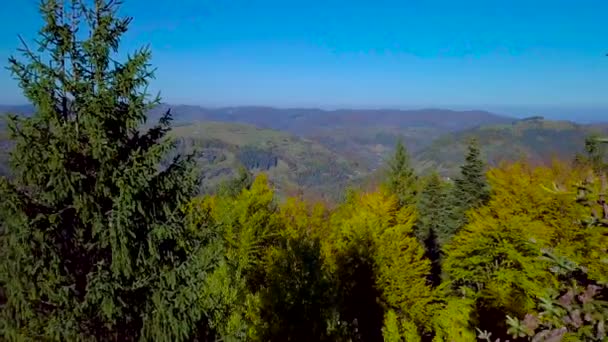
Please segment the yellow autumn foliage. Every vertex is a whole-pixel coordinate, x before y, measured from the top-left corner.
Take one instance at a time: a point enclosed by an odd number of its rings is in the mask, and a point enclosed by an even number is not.
[[[602,269],[598,259],[589,258],[592,253],[603,254],[598,245],[603,241],[599,228],[593,233],[582,227],[581,220],[589,216],[589,209],[577,203],[573,186],[587,176],[586,170],[574,170],[557,163],[549,167],[531,167],[523,163],[514,163],[490,170],[487,175],[492,192],[491,199],[487,205],[469,212],[469,224],[457,234],[446,249],[447,255],[443,266],[446,277],[454,289],[465,287],[472,293],[482,311],[473,314],[477,323],[486,319],[493,313],[507,314],[520,317],[534,309],[537,299],[545,294],[547,290],[555,284],[556,278],[550,271],[549,266],[541,257],[543,248],[551,248],[557,253],[581,262],[593,269]]]
[[[344,203],[330,211],[322,205],[314,205],[296,198],[287,198],[278,206],[265,175],[258,176],[250,187],[235,196],[208,196],[195,199],[185,209],[191,222],[188,228],[222,234],[226,243],[227,259],[246,278],[249,293],[244,296],[244,311],[236,313],[248,321],[248,337],[254,340],[281,340],[297,336],[313,340],[347,340],[353,336],[364,340],[415,341],[432,337],[433,341],[468,342],[477,340],[477,328],[506,333],[505,315],[520,317],[535,310],[538,300],[558,282],[548,263],[541,257],[543,249],[549,249],[584,266],[592,277],[605,280],[608,274],[607,250],[608,233],[605,227],[581,223],[595,210],[600,212],[596,197],[585,203],[577,201],[578,185],[583,184],[600,194],[600,181],[585,169],[574,169],[559,163],[546,167],[532,167],[524,163],[513,163],[489,170],[487,176],[492,195],[487,204],[466,213],[469,223],[458,232],[447,246],[442,246],[445,254],[441,260],[442,283],[433,289],[429,282],[430,262],[425,256],[425,249],[413,234],[418,215],[414,206],[400,206],[396,196],[383,189],[367,193],[351,191]]]
[[[413,227],[416,220],[416,214],[413,207],[400,207],[397,198],[384,190],[371,193],[355,194],[344,204],[333,213],[331,220],[331,231],[324,243],[324,252],[330,266],[334,268],[334,272],[338,272],[339,260],[359,258],[373,264],[373,282],[380,294],[382,305],[388,310],[393,310],[399,317],[399,322],[409,322],[406,330],[412,335],[411,326],[424,327],[427,316],[426,307],[431,298],[431,290],[426,278],[430,271],[430,263],[424,256],[424,249],[414,236]],[[392,322],[388,317],[385,321]]]

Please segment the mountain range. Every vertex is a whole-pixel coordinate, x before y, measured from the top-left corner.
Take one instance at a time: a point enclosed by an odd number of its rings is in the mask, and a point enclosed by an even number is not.
[[[608,124],[583,125],[567,121],[546,120],[541,117],[517,119],[478,110],[458,111],[442,109],[400,110],[389,109],[365,110],[348,109],[328,110],[299,108],[283,109],[268,107],[241,107],[207,108],[197,106],[161,104],[149,112],[148,124],[154,123],[164,112],[171,109],[175,128],[171,133],[178,143],[178,152],[196,152],[198,161],[201,166],[202,192],[212,191],[221,181],[231,177],[239,166],[244,166],[254,173],[265,171],[281,195],[299,191],[333,200],[349,185],[373,181],[398,139],[402,139],[413,157],[416,168],[421,174],[435,169],[445,176],[455,176],[464,157],[468,140],[474,137],[479,141],[483,156],[491,166],[503,161],[524,158],[547,163],[551,158],[570,159],[583,150],[585,138],[591,134],[608,132]],[[6,139],[6,134],[0,131],[0,172],[7,173],[6,157],[11,145]],[[34,109],[30,106],[0,106],[0,112],[9,112],[20,115],[30,115]]]
[[[483,111],[457,111],[441,109],[402,110],[388,109],[366,110],[349,109],[330,110],[298,108],[286,109],[267,107],[240,107],[208,108],[182,105],[174,106],[163,104],[151,111],[149,118],[153,121],[170,108],[176,124],[209,121],[245,123],[258,127],[283,131],[318,142],[337,153],[371,169],[377,168],[388,151],[392,149],[398,139],[402,138],[412,153],[422,149],[444,134],[472,128],[481,125],[509,123],[513,119]]]

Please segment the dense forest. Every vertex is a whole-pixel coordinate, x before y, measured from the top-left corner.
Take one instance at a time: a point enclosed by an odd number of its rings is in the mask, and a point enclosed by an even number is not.
[[[35,49],[24,44],[21,58],[10,58],[10,69],[36,110],[34,116],[9,116],[9,131],[14,147],[10,154],[11,178],[0,178],[0,336],[9,341],[425,341],[525,340],[542,341],[605,341],[608,312],[608,224],[606,139],[590,136],[585,146],[587,153],[570,162],[555,162],[549,166],[534,166],[524,161],[487,168],[476,141],[470,140],[459,174],[452,180],[431,172],[420,175],[414,172],[406,146],[400,141],[375,189],[348,189],[340,203],[331,207],[293,197],[278,200],[264,172],[254,177],[244,168],[237,177],[224,182],[213,195],[196,196],[200,181],[193,155],[176,153],[177,142],[171,138],[171,114],[168,110],[154,126],[146,123],[146,112],[160,101],[146,92],[152,73],[149,49],[138,50],[122,62],[116,61],[121,35],[126,32],[131,19],[117,17],[118,1],[97,0],[89,8],[81,1],[44,0],[40,9],[45,23]],[[277,161],[270,153],[253,166],[263,169]],[[255,149],[239,154],[244,163],[254,163]]]

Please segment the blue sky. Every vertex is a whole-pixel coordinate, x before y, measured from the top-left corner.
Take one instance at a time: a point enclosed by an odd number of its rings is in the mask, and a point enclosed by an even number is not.
[[[153,64],[158,67],[157,78],[151,86],[161,91],[165,102],[209,105],[245,105],[348,107],[397,107],[442,106],[492,108],[548,106],[559,108],[608,108],[608,0],[484,0],[320,1],[172,0],[126,0],[121,12],[134,17],[131,29],[124,38],[122,48],[127,51],[148,43],[153,51]],[[40,24],[37,12],[37,0],[6,1],[0,14],[0,60],[5,61],[18,45],[17,33],[31,40]],[[18,89],[6,70],[0,71],[0,103],[23,103]]]

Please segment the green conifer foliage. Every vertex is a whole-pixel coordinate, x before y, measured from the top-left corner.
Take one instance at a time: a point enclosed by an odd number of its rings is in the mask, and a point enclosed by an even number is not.
[[[433,173],[427,178],[419,197],[418,206],[418,220],[416,224],[415,230],[418,240],[424,243],[427,257],[431,262],[431,275],[429,280],[434,284],[438,284],[440,280],[441,270],[440,266],[441,250],[441,242],[445,240],[446,232],[449,228],[448,223],[449,218],[448,197],[448,190],[445,184],[437,173]]]
[[[418,203],[418,210],[417,235],[422,241],[429,233],[432,229],[437,234],[443,233],[446,228],[446,222],[448,218],[448,205],[447,201],[448,193],[448,188],[437,173],[433,173],[425,180]]]
[[[396,145],[394,154],[388,162],[388,178],[385,185],[389,191],[397,196],[400,206],[405,206],[415,204],[417,193],[417,178],[411,165],[410,157],[406,148],[401,140],[399,140]]]
[[[236,197],[245,189],[249,189],[254,181],[254,176],[243,166],[238,167],[238,172],[235,177],[225,181],[220,184],[217,191],[220,196]]]
[[[598,135],[592,135],[586,139],[585,145],[585,149],[587,156],[582,159],[592,166],[595,172],[599,174],[608,172],[608,165],[605,160],[606,155],[608,148],[607,142],[608,142],[607,138],[604,138]]]
[[[451,213],[450,226],[445,235],[448,238],[452,236],[467,223],[466,212],[470,209],[481,206],[487,202],[490,196],[488,186],[484,172],[485,166],[480,155],[480,150],[476,139],[472,138],[469,143],[464,165],[461,168],[461,174],[455,179],[453,190],[451,194]]]
[[[118,2],[102,0],[88,1],[44,0],[40,8],[44,22],[36,48],[23,47],[23,59],[10,58],[10,68],[27,98],[35,106],[36,114],[28,118],[11,116],[10,133],[16,144],[10,158],[14,180],[0,179],[1,217],[5,230],[0,239],[0,284],[7,298],[0,311],[0,334],[10,340],[135,340],[180,341],[198,332],[207,336],[210,322],[204,315],[201,286],[206,273],[214,268],[218,257],[212,244],[207,244],[210,234],[187,226],[184,222],[184,207],[196,187],[191,159],[178,157],[168,164],[160,163],[173,145],[165,136],[170,128],[170,113],[166,113],[154,127],[146,131],[139,129],[146,118],[146,111],[159,101],[150,97],[145,88],[153,74],[149,66],[150,52],[147,48],[137,51],[121,63],[115,60],[120,38],[126,32],[131,18],[117,18]]]

